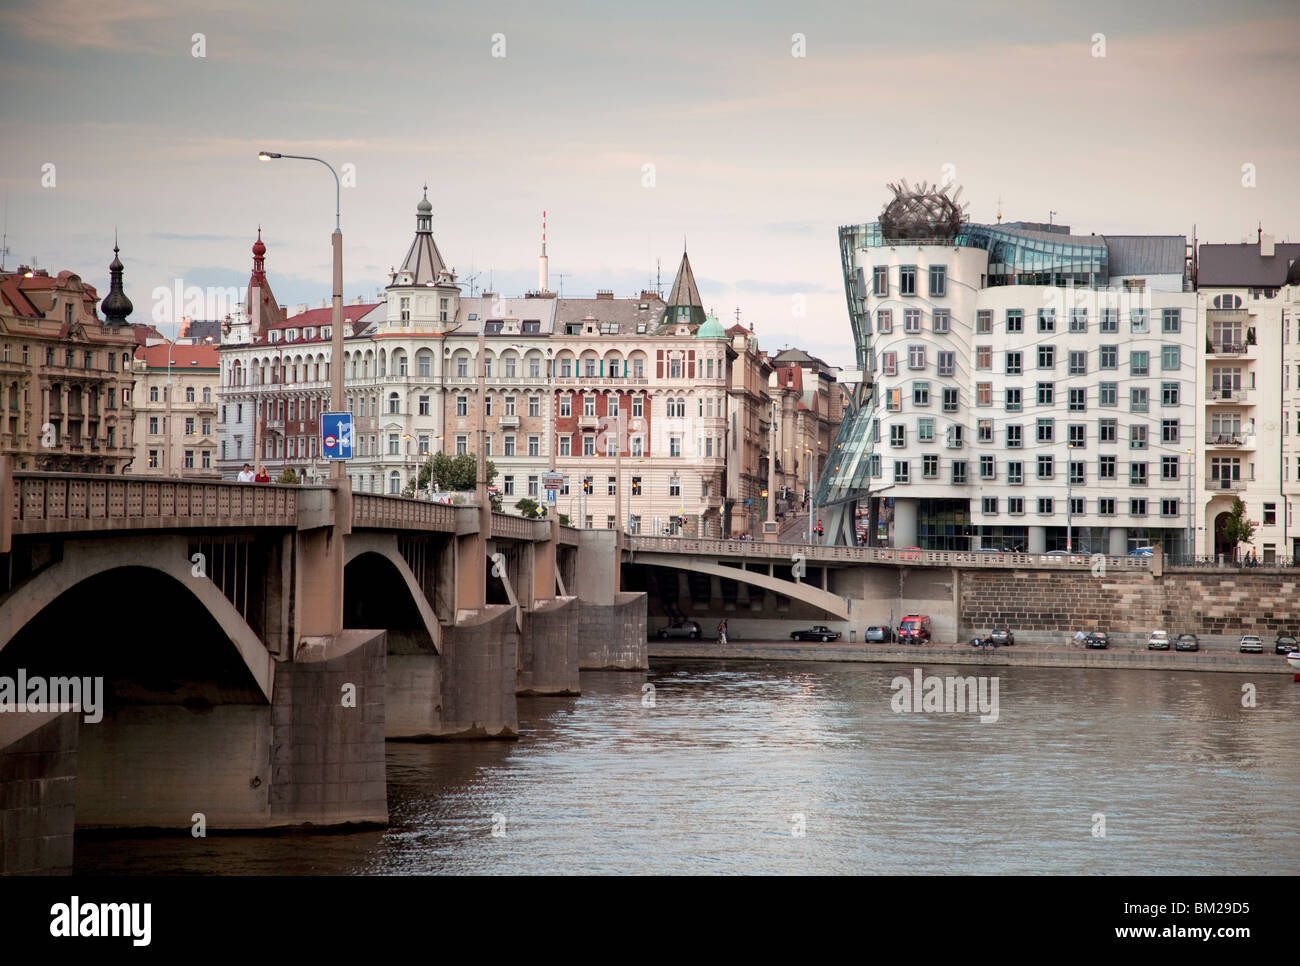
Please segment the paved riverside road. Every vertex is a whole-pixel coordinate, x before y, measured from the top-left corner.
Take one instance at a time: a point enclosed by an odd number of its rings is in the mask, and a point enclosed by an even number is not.
[[[788,640],[756,641],[730,641],[725,647],[716,641],[662,640],[653,637],[649,642],[650,658],[675,658],[841,661],[860,662],[1037,666],[1262,673],[1293,673],[1282,656],[1273,654],[1267,641],[1264,654],[1239,654],[1234,647],[1202,645],[1201,652],[1149,651],[1143,643],[1112,643],[1109,649],[1086,649],[1080,644],[1017,644],[1010,647],[978,648],[966,643],[933,643],[924,645],[798,642]]]

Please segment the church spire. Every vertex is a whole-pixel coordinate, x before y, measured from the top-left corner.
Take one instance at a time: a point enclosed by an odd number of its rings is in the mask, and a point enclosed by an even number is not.
[[[259,225],[256,239],[252,247],[253,263],[248,286],[245,305],[250,327],[250,337],[256,342],[273,324],[283,321],[283,315],[273,293],[265,272],[265,256],[267,247],[261,238]]]
[[[684,322],[695,325],[704,324],[706,315],[685,247],[675,280],[667,300],[667,307],[664,317],[664,323],[673,323]]]

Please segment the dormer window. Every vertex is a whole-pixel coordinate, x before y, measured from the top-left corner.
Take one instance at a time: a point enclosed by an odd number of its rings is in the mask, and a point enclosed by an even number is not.
[[[292,341],[298,338],[298,329],[289,329],[286,333],[286,341]]]
[[[327,326],[322,328],[321,332],[322,338],[329,338],[332,333],[332,328]]]
[[[306,339],[311,339],[315,337],[316,331],[314,327],[307,327],[303,332],[303,337]]]
[[[278,342],[280,339],[280,334],[279,330],[272,330],[270,333],[270,342]]]

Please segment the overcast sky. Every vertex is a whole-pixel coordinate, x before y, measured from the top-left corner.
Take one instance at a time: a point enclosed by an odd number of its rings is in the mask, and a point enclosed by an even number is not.
[[[284,304],[328,298],[334,184],[325,168],[305,161],[257,162],[260,148],[355,165],[356,186],[342,190],[346,295],[374,296],[409,245],[422,183],[428,181],[437,244],[464,280],[515,295],[535,286],[541,211],[548,209],[551,286],[575,296],[608,287],[625,296],[652,282],[659,259],[666,292],[686,238],[703,299],[726,322],[752,322],[765,349],[798,344],[839,365],[852,362],[836,235],[837,225],[874,220],[896,178],[939,180],[951,164],[974,221],[1011,220],[1056,220],[1085,233],[1187,233],[1209,242],[1253,239],[1259,221],[1280,239],[1300,240],[1300,7],[1291,0],[1210,4],[1100,0],[1056,11],[1042,2],[813,3],[586,2],[364,3],[8,0],[0,18],[0,201],[8,232],[7,268],[36,258],[42,268],[75,270],[104,293],[116,226],[137,322],[150,319],[154,287],[246,285],[257,225],[262,225],[272,288]],[[1253,165],[1255,187],[1242,187],[1246,164]],[[805,57],[791,55],[801,33]]]

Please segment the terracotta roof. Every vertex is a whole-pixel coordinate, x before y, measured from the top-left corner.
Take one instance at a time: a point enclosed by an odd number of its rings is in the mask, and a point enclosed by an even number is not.
[[[217,347],[212,345],[200,345],[159,343],[151,346],[136,348],[135,359],[144,361],[150,368],[167,368],[170,348],[171,368],[219,368]]]
[[[300,338],[293,340],[280,340],[275,344],[298,344],[327,341],[320,331],[320,327],[332,325],[332,307],[326,307],[309,310],[276,323],[265,330],[255,344],[261,345],[269,343],[269,331],[274,330],[283,331],[290,328],[303,329],[307,327],[317,327],[317,335],[311,339]],[[352,324],[352,335],[358,335],[362,330],[361,324],[366,317],[386,303],[370,303],[368,304],[344,304],[342,314],[345,325]]]

